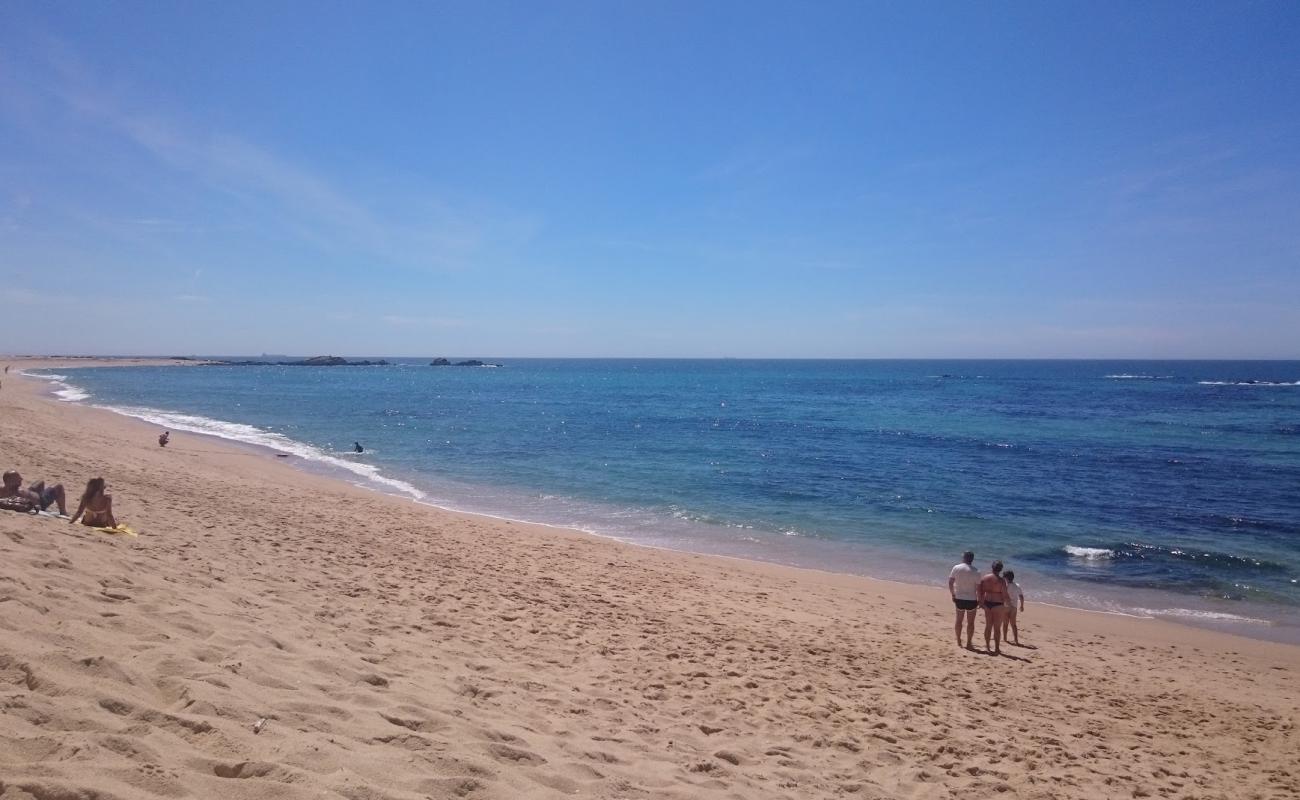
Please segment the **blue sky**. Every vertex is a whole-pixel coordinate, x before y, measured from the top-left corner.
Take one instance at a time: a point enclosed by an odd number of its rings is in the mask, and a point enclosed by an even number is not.
[[[1300,4],[1278,3],[672,3],[83,3],[18,0],[0,6],[0,352],[270,353],[419,356],[1118,357],[1300,357]]]

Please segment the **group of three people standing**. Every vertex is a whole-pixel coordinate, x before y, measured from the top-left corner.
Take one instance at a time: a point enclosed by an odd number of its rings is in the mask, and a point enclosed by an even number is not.
[[[972,645],[977,609],[983,608],[985,612],[985,650],[1001,655],[1001,645],[1009,626],[1014,637],[1014,644],[1019,645],[1017,621],[1018,613],[1024,609],[1024,593],[1014,579],[1014,572],[1003,573],[1003,563],[999,560],[991,564],[991,572],[982,576],[973,565],[974,552],[968,551],[963,554],[963,560],[951,569],[948,584],[956,610],[955,632],[958,645],[962,646],[962,629],[964,621],[966,629],[966,649],[973,649]]]

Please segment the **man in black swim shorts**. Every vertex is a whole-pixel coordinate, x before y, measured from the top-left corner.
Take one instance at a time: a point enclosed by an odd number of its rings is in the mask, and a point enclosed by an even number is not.
[[[19,497],[27,499],[33,503],[42,511],[46,510],[51,504],[57,504],[60,514],[66,515],[65,494],[64,487],[60,484],[46,485],[44,481],[39,481],[25,489],[22,486],[22,477],[17,471],[9,470],[2,475],[3,484],[0,488],[0,498],[11,497]]]
[[[965,620],[966,632],[966,648],[971,650],[978,603],[978,588],[980,577],[978,570],[973,567],[974,554],[971,550],[963,553],[962,562],[952,568],[948,582],[951,596],[956,609],[955,630],[958,646],[962,645],[962,627]]]

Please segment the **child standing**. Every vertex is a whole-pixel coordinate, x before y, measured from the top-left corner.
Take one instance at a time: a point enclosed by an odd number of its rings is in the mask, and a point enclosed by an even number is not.
[[[1008,570],[1003,574],[1006,581],[1008,596],[1007,612],[1003,618],[1003,626],[1002,637],[1004,641],[1009,641],[1013,644],[1019,646],[1017,620],[1018,614],[1024,610],[1025,598],[1023,590],[1015,581],[1014,571]],[[1013,638],[1008,639],[1007,632],[1009,626]]]

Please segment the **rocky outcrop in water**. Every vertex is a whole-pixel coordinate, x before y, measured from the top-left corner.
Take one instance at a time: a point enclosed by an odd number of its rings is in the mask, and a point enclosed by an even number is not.
[[[370,360],[350,361],[344,358],[336,356],[317,356],[301,360],[268,361],[264,360],[222,361],[209,362],[211,365],[226,366],[388,366],[389,362],[385,360]]]
[[[430,362],[430,366],[449,366],[472,367],[500,367],[500,364],[491,364],[475,359],[453,362],[445,358],[439,357]]]

